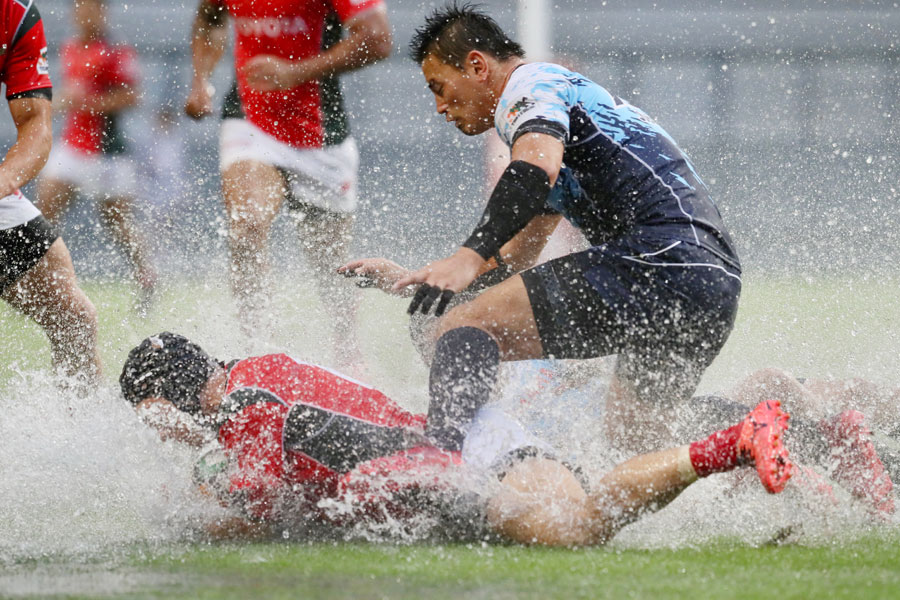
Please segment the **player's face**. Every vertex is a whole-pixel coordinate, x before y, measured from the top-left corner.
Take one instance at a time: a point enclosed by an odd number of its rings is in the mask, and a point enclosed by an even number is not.
[[[104,34],[106,26],[106,9],[104,3],[99,0],[75,0],[73,7],[73,19],[81,37],[95,37]]]
[[[492,127],[494,103],[492,95],[477,67],[467,61],[462,70],[447,64],[429,53],[421,65],[428,87],[435,97],[436,110],[466,135],[477,135],[486,131]]]

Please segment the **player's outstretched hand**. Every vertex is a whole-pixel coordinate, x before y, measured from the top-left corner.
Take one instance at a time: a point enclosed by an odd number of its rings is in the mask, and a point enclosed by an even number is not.
[[[362,288],[373,287],[392,294],[402,296],[412,296],[412,290],[405,288],[398,290],[393,289],[394,284],[402,278],[408,275],[410,271],[391,260],[384,258],[367,258],[354,260],[338,268],[337,272],[347,277],[355,277],[357,286]]]
[[[427,315],[434,305],[434,316],[440,316],[448,306],[454,294],[464,289],[474,280],[485,261],[477,252],[463,246],[452,256],[432,263],[402,278],[394,284],[393,289],[398,290],[417,284],[421,284],[417,290],[408,309],[408,314],[413,314],[418,310]]]
[[[207,83],[193,85],[186,101],[184,109],[188,117],[195,119],[201,119],[213,113],[212,98],[214,89]]]

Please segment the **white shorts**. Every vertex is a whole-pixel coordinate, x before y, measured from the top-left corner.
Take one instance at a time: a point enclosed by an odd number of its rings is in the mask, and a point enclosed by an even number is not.
[[[266,133],[245,119],[225,119],[222,123],[220,133],[220,167],[222,171],[238,161],[247,160],[255,161],[276,167],[286,172],[295,202],[308,204],[330,211],[348,213],[356,210],[359,156],[355,141],[350,136],[340,144],[321,148],[295,148]]]
[[[92,154],[84,153],[63,143],[59,143],[53,146],[47,163],[42,173],[43,177],[62,181],[74,187],[81,193],[90,197],[110,198],[134,196],[137,191],[135,166],[128,155],[104,154],[100,153]]]
[[[42,214],[18,189],[16,192],[0,199],[0,230],[4,230],[19,226]]]
[[[462,459],[466,465],[479,471],[485,471],[495,469],[513,452],[527,448],[534,448],[549,455],[556,455],[553,448],[528,431],[508,413],[496,406],[489,405],[479,409],[467,431],[462,450]]]

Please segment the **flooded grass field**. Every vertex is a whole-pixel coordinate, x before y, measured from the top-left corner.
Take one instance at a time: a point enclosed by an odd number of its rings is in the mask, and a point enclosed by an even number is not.
[[[0,594],[4,597],[254,598],[429,598],[454,600],[460,598],[686,598],[709,597],[732,598],[894,598],[900,583],[900,541],[895,537],[873,536],[814,547],[788,546],[751,547],[721,541],[697,547],[649,550],[612,548],[559,550],[514,547],[430,546],[399,546],[347,544],[299,544],[279,543],[259,545],[175,548],[148,556],[132,552],[114,560],[79,563],[42,562],[6,566],[0,574]]]
[[[117,395],[115,380],[127,351],[145,336],[167,328],[191,336],[220,359],[280,350],[327,365],[335,361],[324,317],[312,291],[283,282],[274,302],[279,329],[267,339],[247,339],[239,335],[228,292],[221,282],[180,282],[169,285],[148,320],[132,315],[130,287],[91,281],[85,287],[100,312],[100,342],[106,369],[106,385],[90,398],[57,391],[49,374],[49,353],[38,329],[0,305],[0,397],[6,409],[0,413],[0,582],[0,597],[156,597],[160,598],[333,597],[383,598],[680,597],[895,597],[900,585],[900,540],[895,522],[872,524],[851,501],[827,511],[796,489],[772,497],[724,477],[713,477],[692,487],[667,509],[623,530],[607,549],[552,550],[477,544],[438,545],[424,541],[314,543],[292,539],[249,545],[209,545],[195,540],[198,515],[217,508],[196,494],[189,481],[193,455],[170,444],[162,444]],[[700,386],[703,393],[722,389],[759,367],[778,366],[798,375],[829,377],[860,376],[890,385],[900,382],[896,368],[900,307],[893,301],[898,281],[878,279],[749,279],[745,283],[738,322],[727,346]],[[363,299],[360,330],[367,380],[413,410],[425,409],[427,371],[409,341],[403,302],[371,291]],[[591,421],[567,429],[573,447],[565,448],[587,462],[587,473],[602,472],[608,462],[591,438]],[[552,417],[565,418],[566,407],[541,407]],[[603,399],[583,398],[587,406]]]

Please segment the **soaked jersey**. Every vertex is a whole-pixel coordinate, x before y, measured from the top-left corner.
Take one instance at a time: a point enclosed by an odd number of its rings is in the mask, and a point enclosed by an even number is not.
[[[629,236],[652,249],[670,249],[672,245],[684,244],[705,249],[717,256],[729,271],[739,275],[740,265],[731,239],[705,185],[686,156],[667,133],[644,113],[578,73],[550,63],[530,63],[518,67],[511,75],[496,108],[495,125],[500,136],[510,148],[522,134],[533,132],[551,135],[564,143],[563,168],[548,201],[549,209],[561,214],[581,230],[594,246]],[[645,259],[652,261],[652,251]]]
[[[65,86],[92,94],[102,94],[123,86],[135,86],[138,80],[138,70],[135,50],[127,45],[111,44],[105,40],[97,40],[86,42],[76,39],[71,39],[64,43],[60,52]],[[118,124],[118,115],[114,113],[99,113],[74,109],[68,112],[62,135],[63,143],[87,155],[102,152],[111,154],[124,152],[125,146]]]
[[[288,90],[262,92],[250,88],[241,68],[252,58],[259,55],[271,55],[290,60],[301,60],[319,54],[323,46],[323,36],[326,32],[326,20],[335,13],[339,21],[344,22],[370,9],[383,6],[383,0],[318,0],[299,2],[295,0],[210,0],[213,4],[225,7],[234,20],[235,34],[235,61],[239,96],[244,114],[254,125],[283,142],[299,148],[322,147],[324,142],[322,83],[315,81],[306,82]]]
[[[49,67],[46,56],[47,46],[42,19],[33,0],[0,0],[0,44],[0,78],[6,86],[6,96],[8,100],[24,97],[35,96],[50,99],[52,86],[49,76]]]
[[[222,410],[230,416],[219,429],[218,440],[233,466],[229,482],[231,495],[238,497],[246,510],[255,517],[266,518],[277,513],[281,492],[291,490],[291,502],[311,510],[319,499],[335,496],[341,476],[363,462],[402,450],[409,431],[424,432],[425,416],[407,412],[377,390],[322,367],[296,360],[284,354],[272,354],[238,361],[230,366]]]

